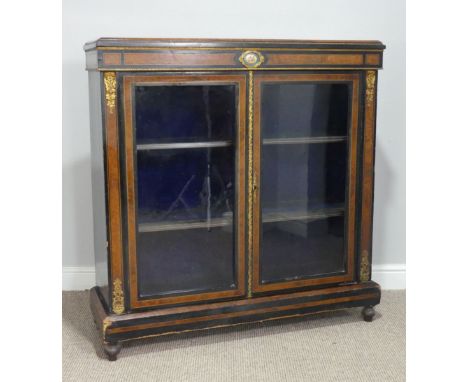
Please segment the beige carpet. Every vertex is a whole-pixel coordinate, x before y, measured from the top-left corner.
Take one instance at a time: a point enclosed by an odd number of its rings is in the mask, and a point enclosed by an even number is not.
[[[361,318],[359,309],[320,314],[306,318],[247,325],[234,328],[183,334],[125,343],[117,361],[109,362],[104,356],[88,305],[88,292],[63,292],[63,381],[113,381],[163,382],[182,381],[206,382],[217,381],[337,381],[341,382],[364,381],[405,381],[405,291],[384,291],[374,322],[366,323]]]

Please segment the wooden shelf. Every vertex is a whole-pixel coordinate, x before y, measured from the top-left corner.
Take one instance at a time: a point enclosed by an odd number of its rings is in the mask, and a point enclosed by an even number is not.
[[[310,212],[304,213],[303,211],[295,212],[271,212],[263,214],[262,223],[269,223],[287,221],[293,221],[297,220],[302,221],[309,221],[331,217],[340,216],[344,214],[344,207],[340,207],[338,208],[327,208],[309,211]]]
[[[233,222],[231,218],[213,218],[209,224],[207,221],[198,221],[190,220],[174,222],[168,222],[142,223],[138,225],[138,231],[142,233],[168,231],[178,230],[197,229],[204,228],[206,229],[233,225]],[[286,221],[300,221],[304,222],[331,217],[340,216],[344,215],[344,207],[340,207],[338,208],[328,208],[313,210],[309,212],[305,213],[303,211],[297,212],[272,212],[264,213],[262,219],[262,223],[270,223]]]
[[[194,221],[192,220],[188,221],[170,222],[142,223],[138,225],[138,231],[142,233],[147,232],[156,232],[163,231],[182,230],[202,228],[210,228],[226,226],[232,225],[232,219],[224,218],[213,218],[209,224],[205,221]]]
[[[291,144],[307,144],[326,143],[341,142],[347,140],[347,136],[325,136],[327,137],[321,136],[323,137],[308,137],[286,138],[263,139],[263,145],[270,145]]]
[[[197,148],[206,148],[225,147],[232,146],[233,142],[229,140],[222,141],[191,142],[156,143],[138,144],[137,151],[156,150],[184,149]],[[303,144],[326,143],[342,142],[347,140],[347,136],[323,136],[319,137],[308,137],[286,138],[263,139],[263,144],[266,145],[295,144]]]
[[[197,148],[204,148],[223,147],[227,147],[232,145],[232,141],[211,141],[207,142],[183,142],[165,143],[137,144],[137,151],[154,150],[182,149]]]

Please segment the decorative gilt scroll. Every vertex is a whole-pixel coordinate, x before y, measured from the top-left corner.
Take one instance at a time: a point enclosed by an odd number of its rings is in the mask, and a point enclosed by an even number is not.
[[[366,102],[367,106],[372,106],[373,102],[374,102],[375,88],[375,82],[376,76],[375,71],[369,71],[367,72],[366,83]]]
[[[370,277],[370,271],[369,254],[367,250],[363,250],[361,256],[360,276],[360,281],[369,281]]]
[[[249,70],[248,95],[248,297],[252,297],[252,280],[253,236],[253,194],[254,190],[253,157],[253,112],[254,114],[253,106],[254,100],[253,95],[253,72]]]
[[[122,288],[122,281],[118,278],[116,278],[113,283],[113,289],[112,308],[114,313],[117,314],[121,314],[123,313],[125,309],[124,304],[124,294]]]
[[[104,74],[105,94],[106,102],[108,107],[111,114],[114,112],[116,100],[116,77],[115,72],[105,72]]]

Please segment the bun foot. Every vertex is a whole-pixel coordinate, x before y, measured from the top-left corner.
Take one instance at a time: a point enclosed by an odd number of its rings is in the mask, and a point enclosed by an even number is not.
[[[104,343],[103,347],[104,349],[104,351],[107,356],[109,361],[115,361],[117,360],[117,356],[119,353],[121,349],[121,344],[117,342],[118,343]]]
[[[368,306],[363,308],[362,313],[364,321],[368,322],[372,322],[373,318],[375,315],[375,311],[373,307],[372,306]]]

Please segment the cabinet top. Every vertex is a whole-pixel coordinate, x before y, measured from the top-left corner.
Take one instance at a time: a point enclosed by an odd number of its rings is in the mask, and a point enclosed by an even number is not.
[[[348,50],[352,49],[367,50],[381,50],[386,49],[382,42],[375,40],[307,40],[285,39],[195,39],[173,38],[100,38],[94,41],[84,44],[84,50],[86,51],[103,48],[180,48],[239,48],[237,49],[254,48],[274,49],[283,48],[308,49],[341,49]]]
[[[239,40],[209,39],[155,39],[133,38],[102,38],[84,45],[86,53],[86,69],[104,71],[157,71],[238,70],[332,70],[345,69],[349,70],[378,69],[382,68],[384,44],[378,41],[274,40]]]

